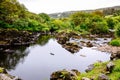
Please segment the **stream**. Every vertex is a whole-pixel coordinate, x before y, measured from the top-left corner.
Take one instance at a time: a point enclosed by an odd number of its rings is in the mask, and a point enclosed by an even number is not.
[[[11,75],[17,76],[24,80],[49,80],[50,78],[51,73],[55,71],[66,69],[68,70],[75,69],[79,70],[81,72],[85,72],[85,69],[87,69],[87,66],[94,63],[98,61],[106,61],[110,60],[110,54],[105,52],[98,51],[94,49],[95,47],[90,48],[86,47],[84,47],[78,52],[74,54],[71,53],[62,47],[57,41],[57,40],[48,36],[41,36],[36,44],[32,45],[28,47],[21,47],[17,48],[15,53],[13,54],[0,54],[0,66],[5,67]],[[104,39],[100,38],[99,42],[100,44],[100,40],[104,41],[102,40]]]

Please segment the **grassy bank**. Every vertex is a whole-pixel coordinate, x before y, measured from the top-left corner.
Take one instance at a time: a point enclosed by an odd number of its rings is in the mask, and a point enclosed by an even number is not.
[[[106,71],[106,66],[108,62],[100,63],[95,63],[94,65],[94,69],[91,71],[87,73],[83,73],[79,75],[81,76],[78,76],[78,80],[81,80],[83,78],[81,77],[86,77],[91,79],[98,80],[98,76],[102,73],[107,75],[110,79],[111,80],[119,80],[120,78],[120,66],[119,62],[120,64],[120,59],[112,61],[115,65],[115,66],[110,74],[109,72],[108,74],[108,71]]]

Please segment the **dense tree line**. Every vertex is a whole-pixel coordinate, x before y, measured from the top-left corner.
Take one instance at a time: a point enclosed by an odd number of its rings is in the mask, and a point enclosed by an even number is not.
[[[36,31],[44,31],[44,32],[48,31],[52,32],[57,31],[55,32],[64,31],[73,31],[81,33],[86,33],[101,34],[105,34],[109,32],[109,29],[114,29],[116,31],[115,34],[118,38],[120,35],[119,31],[120,33],[119,27],[120,29],[120,24],[118,24],[120,21],[120,16],[119,14],[120,10],[118,10],[110,9],[110,15],[107,14],[106,10],[101,11],[85,12],[76,12],[70,15],[69,17],[65,18],[58,18],[54,19],[49,17],[48,15],[44,13],[36,14],[28,11],[24,5],[19,3],[17,0],[0,0],[0,28],[3,29],[12,28],[19,30]]]

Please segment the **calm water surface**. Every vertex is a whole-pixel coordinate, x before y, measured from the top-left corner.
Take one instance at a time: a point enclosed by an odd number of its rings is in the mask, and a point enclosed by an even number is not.
[[[6,59],[1,61],[0,60],[0,64],[3,64],[8,69],[9,73],[13,75],[18,76],[24,80],[49,80],[50,76],[51,73],[58,70],[67,69],[67,70],[76,69],[80,71],[80,72],[84,72],[88,65],[92,64],[93,63],[99,61],[97,60],[104,61],[108,61],[110,56],[110,54],[103,52],[98,51],[91,48],[83,47],[78,53],[72,54],[63,48],[62,47],[60,44],[58,44],[56,40],[48,37],[46,38],[45,36],[41,38],[45,38],[47,40],[42,39],[39,39],[38,44],[32,45],[29,47],[25,48],[22,50],[16,50],[16,53],[13,55],[4,55]],[[53,55],[49,54],[51,53],[55,54]],[[84,57],[82,56],[79,55],[84,55]]]

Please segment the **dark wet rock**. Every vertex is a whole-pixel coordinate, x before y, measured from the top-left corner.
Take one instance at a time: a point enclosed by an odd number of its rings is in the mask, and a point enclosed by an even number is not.
[[[54,53],[50,53],[50,55],[56,55]]]
[[[62,71],[57,71],[52,73],[51,76],[50,80],[76,80],[77,76],[76,72],[75,74],[76,70],[71,71],[65,70],[60,70]]]
[[[104,74],[100,74],[98,77],[98,80],[110,80],[108,76]]]
[[[69,43],[71,42],[67,43],[63,45],[62,44],[63,48],[64,48],[72,53],[76,53],[77,52],[81,49],[83,48],[79,46],[78,45],[78,44],[74,42],[75,43]]]
[[[93,70],[94,66],[94,64],[90,64],[86,70],[84,71],[88,72],[92,70]]]
[[[70,38],[74,38],[72,39],[76,38],[79,39],[81,37],[79,35],[73,32],[68,33],[64,32],[59,32],[61,33],[56,34],[56,38],[58,41],[58,43],[63,44],[64,44],[68,41],[69,41]]]
[[[34,44],[38,38],[38,37],[40,34],[41,33],[33,32],[33,33],[26,31],[20,31],[12,29],[2,29],[4,30],[0,30],[0,51],[6,53],[14,53],[15,51],[9,48],[12,48],[10,47],[23,46],[29,46],[30,44]]]
[[[120,57],[120,51],[115,52],[117,53],[112,53],[110,57],[111,60],[119,59]]]
[[[114,67],[115,66],[113,62],[109,62],[106,66],[106,71],[109,71],[111,73]]]
[[[82,80],[92,80],[86,77],[82,77]]]
[[[93,47],[93,45],[90,41],[86,43],[87,47]]]

